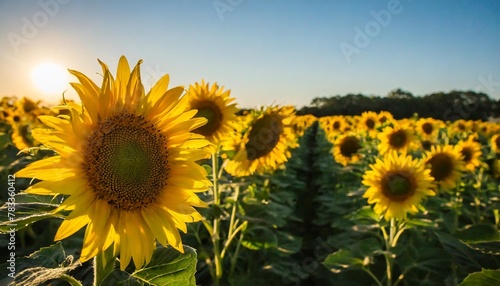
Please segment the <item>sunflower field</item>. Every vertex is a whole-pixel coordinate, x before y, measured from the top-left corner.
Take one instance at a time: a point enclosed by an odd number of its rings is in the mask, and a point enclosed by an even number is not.
[[[268,106],[248,111],[240,111],[229,89],[201,80],[186,87],[169,87],[169,75],[165,75],[147,91],[141,81],[140,60],[132,69],[125,57],[121,57],[115,75],[101,62],[103,81],[96,84],[81,72],[70,70],[76,81],[71,84],[81,98],[80,102],[62,99],[58,106],[45,106],[28,98],[5,97],[1,99],[0,128],[2,203],[0,210],[1,285],[407,285],[500,285],[500,124],[462,119],[452,122],[417,117],[396,120],[390,112],[365,112],[356,116],[327,116],[297,115],[294,106]]]

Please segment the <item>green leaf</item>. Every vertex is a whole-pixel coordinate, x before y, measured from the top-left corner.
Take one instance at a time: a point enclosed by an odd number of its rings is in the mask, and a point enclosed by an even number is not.
[[[457,237],[468,246],[473,249],[488,254],[496,255],[500,255],[500,233],[494,225],[488,224],[477,224],[470,227],[457,233]]]
[[[410,219],[405,223],[409,226],[424,227],[434,228],[437,228],[437,224],[431,220],[427,219],[422,219],[412,218],[414,219]]]
[[[56,244],[43,248],[33,253],[27,257],[20,258],[15,260],[15,269],[16,275],[13,281],[16,285],[39,285],[51,280],[62,279],[68,281],[73,285],[80,285],[78,281],[67,275],[67,273],[80,265],[80,263],[73,263],[73,256],[66,256],[62,244],[59,242]],[[9,262],[0,266],[3,269],[9,267]],[[3,283],[5,280],[0,282]]]
[[[484,269],[480,272],[476,272],[468,275],[459,286],[495,286],[500,285],[500,269],[494,270],[486,270]]]
[[[487,242],[500,242],[500,233],[494,225],[488,224],[476,224],[478,225],[473,225],[457,233],[457,238],[468,244],[475,244]]]
[[[157,248],[150,263],[145,268],[135,271],[132,276],[150,284],[159,286],[164,285],[196,285],[194,275],[196,271],[197,257],[196,250],[188,246],[184,246],[184,253],[181,253],[171,247],[166,248],[164,247]]]
[[[341,272],[342,270],[355,267],[359,267],[363,266],[363,259],[358,258],[354,253],[348,250],[342,249],[330,255],[321,263],[335,273]]]
[[[197,260],[196,250],[188,246],[184,246],[184,253],[179,252],[173,248],[160,246],[156,249],[150,262],[146,267],[137,270],[130,274],[117,268],[102,280],[101,285],[126,285],[130,286],[143,285],[154,285],[159,286],[166,285],[173,286],[196,285],[195,276]]]
[[[5,204],[0,208],[0,216],[1,220],[0,225],[0,233],[4,234],[13,230],[13,227],[16,231],[22,229],[35,222],[40,220],[54,217],[63,218],[64,216],[60,214],[55,214],[51,212],[59,206],[59,201],[62,197],[46,196],[23,193],[18,193],[15,197],[14,211],[8,210],[11,205]]]
[[[242,245],[247,248],[254,250],[265,248],[274,248],[278,246],[278,238],[271,229],[265,227],[252,225],[252,226],[248,228],[245,232],[244,240],[242,241]]]
[[[299,252],[302,246],[302,242],[303,238],[301,237],[295,236],[289,233],[282,232],[278,232],[277,235],[278,241],[278,250],[290,254]]]

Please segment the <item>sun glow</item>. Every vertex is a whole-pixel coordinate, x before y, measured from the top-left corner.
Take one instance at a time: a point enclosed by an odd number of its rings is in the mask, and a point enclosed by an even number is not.
[[[69,75],[67,71],[62,67],[58,65],[53,63],[48,62],[37,65],[32,71],[31,75],[33,83],[38,90],[46,96],[56,96],[60,97],[63,92],[69,87],[68,83],[69,79]]]

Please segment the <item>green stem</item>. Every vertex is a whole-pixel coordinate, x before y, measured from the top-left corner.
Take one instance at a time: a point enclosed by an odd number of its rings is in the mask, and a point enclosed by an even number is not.
[[[224,258],[225,254],[227,250],[227,249],[234,238],[239,231],[244,228],[247,224],[246,220],[244,223],[243,223],[235,229],[235,231],[229,236],[224,245],[224,247],[221,253],[221,258]]]
[[[102,275],[102,271],[103,267],[102,268],[103,262],[103,260],[102,253],[98,253],[94,258],[93,269],[94,267],[94,281],[93,285],[95,286],[99,286],[104,278],[100,275]]]
[[[392,270],[393,260],[391,250],[396,233],[397,228],[395,219],[391,217],[390,223],[390,227],[388,239],[386,241],[386,255],[385,253],[386,264],[387,286],[392,286]]]
[[[73,277],[69,275],[65,274],[62,274],[59,278],[67,282],[72,286],[83,286],[83,284],[79,281]]]
[[[379,280],[373,273],[369,268],[365,267],[363,267],[362,270],[364,271],[372,277],[378,286],[382,286],[382,284]]]
[[[218,190],[218,157],[216,152],[212,154],[212,175],[213,191],[214,205],[218,205],[220,204],[220,200]]]
[[[237,261],[237,260],[239,253],[239,252],[243,238],[244,235],[242,231],[240,234],[240,236],[237,245],[236,249],[233,256],[231,260],[230,272],[229,277],[232,277]]]
[[[231,215],[229,229],[228,236],[230,237],[235,227],[234,221],[236,216],[236,211],[238,198],[239,196],[240,187],[238,184],[235,188],[234,201],[233,203]]]
[[[220,248],[220,219],[215,216],[213,224],[213,231],[211,235],[214,248],[215,277],[214,278],[215,285],[220,285],[220,280],[222,277],[223,272],[222,271],[222,260]],[[220,203],[220,199],[218,185],[218,159],[217,152],[212,154],[212,176],[214,205],[218,207]]]

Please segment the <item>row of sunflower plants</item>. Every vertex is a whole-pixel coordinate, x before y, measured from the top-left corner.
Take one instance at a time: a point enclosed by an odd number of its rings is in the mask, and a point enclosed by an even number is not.
[[[116,285],[253,285],[260,283],[279,285],[457,285],[489,285],[499,278],[499,235],[498,191],[500,140],[498,125],[486,122],[459,120],[452,123],[426,118],[395,119],[387,112],[367,112],[359,116],[334,116],[317,119],[312,116],[296,116],[293,106],[270,106],[235,116],[238,110],[229,90],[216,84],[200,83],[168,89],[169,76],[165,75],[146,93],[140,77],[140,62],[131,70],[125,57],[120,57],[115,77],[101,61],[103,80],[100,87],[79,71],[69,70],[79,81],[71,84],[81,99],[80,103],[65,100],[58,106],[49,110],[28,99],[5,98],[2,102],[2,182],[7,188],[1,213],[2,246],[9,250],[1,267],[10,271],[2,281],[14,285]]]
[[[430,118],[397,120],[390,119],[390,114],[368,112],[357,118],[345,117],[320,118],[329,141],[333,143],[332,152],[335,157],[336,178],[330,183],[325,181],[324,194],[317,200],[322,206],[320,224],[331,224],[331,234],[327,241],[339,248],[324,260],[323,264],[335,274],[332,278],[334,284],[359,285],[444,285],[495,285],[499,275],[498,244],[498,217],[497,148],[496,124],[461,120],[447,124]],[[483,249],[478,248],[475,243],[488,245]],[[470,274],[474,272],[481,272],[482,268],[490,269],[483,273]],[[356,128],[358,132],[347,134],[344,133]],[[343,203],[350,197],[350,203]]]

